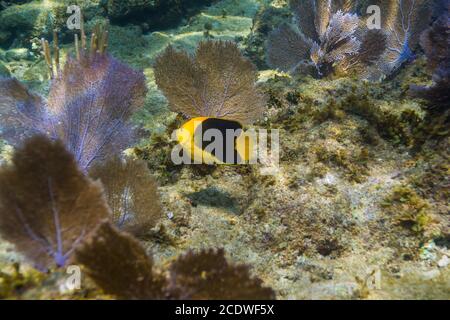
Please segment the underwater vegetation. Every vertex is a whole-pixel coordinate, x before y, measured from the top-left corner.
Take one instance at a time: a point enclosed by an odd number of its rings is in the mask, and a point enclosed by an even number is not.
[[[53,139],[59,139],[74,156],[83,171],[87,171],[95,163],[103,160],[111,154],[120,154],[134,139],[135,134],[129,119],[136,110],[142,107],[147,89],[142,72],[137,72],[104,52],[106,45],[107,33],[93,34],[90,48],[87,50],[86,37],[82,31],[80,45],[76,37],[76,57],[69,57],[64,67],[60,68],[58,50],[55,46],[55,64],[53,64],[48,42],[44,42],[44,51],[52,79],[49,95],[47,101],[30,93],[14,79],[1,79],[0,86],[3,94],[0,98],[1,123],[2,128],[1,137],[13,145],[17,145],[23,138],[38,133],[47,135]]]
[[[157,60],[155,64],[155,76],[158,87],[165,95],[169,102],[169,106],[172,111],[181,113],[189,118],[202,117],[212,117],[238,121],[243,124],[249,124],[260,118],[265,106],[264,97],[255,84],[258,76],[256,68],[248,59],[244,58],[236,44],[232,42],[216,41],[209,40],[201,42],[198,47],[195,56],[191,56],[185,52],[178,52],[170,45],[166,50]],[[177,85],[173,86],[176,80]]]
[[[116,156],[99,165],[94,166],[89,172],[89,175],[92,179],[101,181],[103,186],[105,195],[112,212],[112,219],[115,225],[120,229],[129,232],[137,237],[144,236],[146,232],[152,228],[160,218],[162,214],[162,209],[159,201],[156,182],[150,173],[145,162],[141,160],[126,159],[122,160],[120,157]]]
[[[0,193],[0,231],[3,238],[15,244],[17,249],[21,252],[39,268],[44,270],[54,264],[60,267],[65,265],[78,244],[90,233],[100,221],[107,218],[109,214],[109,209],[103,197],[101,184],[86,177],[78,167],[73,157],[60,142],[52,142],[43,136],[36,136],[25,141],[24,145],[16,151],[12,160],[12,165],[2,168],[0,174],[0,182],[2,186]]]
[[[104,222],[92,238],[83,245],[76,253],[77,260],[84,265],[91,278],[107,293],[112,294],[124,299],[247,299],[275,299],[272,289],[263,287],[260,279],[251,277],[247,266],[230,264],[226,261],[223,250],[205,250],[195,253],[191,251],[178,258],[168,268],[168,277],[156,270],[152,259],[138,242],[129,236],[120,232],[109,224]],[[109,250],[110,246],[115,247],[114,251]]]
[[[450,84],[450,55],[449,51],[450,41],[450,21],[449,10],[450,2],[447,1],[447,6],[444,11],[433,24],[433,25],[423,32],[420,38],[420,43],[425,53],[427,60],[427,68],[432,74],[433,85],[427,87],[421,86],[412,86],[411,91],[414,96],[422,98],[428,101],[432,108],[444,109],[448,109],[450,98],[449,92]]]
[[[66,5],[70,0],[27,1],[0,1],[0,294],[0,298],[15,299],[390,299],[448,299],[450,268],[449,190],[448,1],[368,0],[354,1],[216,0],[203,7],[199,1],[117,1],[77,0],[86,18],[83,27],[93,35],[78,34],[66,28]],[[173,150],[183,143],[172,135],[187,129],[188,141],[196,132],[195,121],[207,128],[280,131],[280,169],[273,175],[263,175],[258,165],[186,165],[173,162]],[[367,6],[373,4],[381,7],[381,30],[367,30]],[[83,284],[77,291],[66,287],[68,267],[79,265]]]
[[[74,158],[60,142],[53,142],[43,136],[35,136],[25,141],[24,146],[16,151],[10,166],[1,168],[0,183],[5,186],[0,193],[0,232],[4,238],[14,244],[17,250],[22,253],[42,271],[55,265],[62,268],[69,261],[78,262],[85,266],[89,275],[106,293],[127,299],[160,299],[164,298],[177,299],[234,299],[264,299],[275,298],[272,290],[261,286],[261,280],[250,277],[248,268],[244,266],[232,266],[227,264],[223,251],[207,251],[196,254],[191,252],[171,265],[171,277],[167,280],[154,271],[151,257],[147,256],[144,248],[132,236],[118,230],[109,222],[110,210],[106,202],[100,180],[95,182],[83,174],[78,168]],[[240,290],[235,290],[238,284]]]
[[[414,50],[419,41],[420,32],[428,26],[427,16],[431,16],[431,6],[429,1],[401,0],[387,0],[373,1],[372,5],[379,5],[383,16],[381,29],[369,29],[365,20],[358,12],[359,1],[297,0],[291,0],[290,5],[295,17],[295,25],[284,23],[269,35],[267,45],[267,59],[270,66],[289,72],[304,73],[311,73],[313,65],[318,76],[322,77],[332,74],[340,75],[357,74],[359,78],[379,79],[383,76],[387,76],[399,68],[403,63],[412,59]]]

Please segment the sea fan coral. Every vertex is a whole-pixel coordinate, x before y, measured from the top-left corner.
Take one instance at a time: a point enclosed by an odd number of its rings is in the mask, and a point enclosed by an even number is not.
[[[420,38],[420,44],[424,51],[427,58],[427,66],[430,71],[435,70],[440,64],[445,63],[450,61],[450,17],[448,11],[444,11],[444,13],[434,22],[432,26],[423,32]],[[449,5],[450,7],[450,0]]]
[[[106,293],[111,294],[123,299],[163,299],[165,282],[163,278],[153,272],[153,261],[151,257],[147,255],[145,250],[136,239],[114,228],[109,222],[105,221],[98,228],[91,238],[86,241],[76,252],[76,260],[85,267],[87,273]]]
[[[153,261],[137,241],[105,222],[98,229],[93,235],[91,239],[78,249],[76,255],[77,261],[83,265],[89,275],[105,292],[124,299],[161,299],[165,298],[174,299],[275,299],[273,289],[262,287],[262,281],[257,278],[250,277],[249,268],[245,266],[232,266],[226,261],[223,250],[211,250],[198,253],[190,252],[176,260],[169,268],[169,278],[163,277],[153,265]]]
[[[260,279],[251,277],[248,266],[242,265],[230,265],[225,258],[224,250],[204,250],[197,253],[190,251],[176,260],[170,267],[169,291],[172,298],[183,299],[218,299],[233,300],[237,299],[252,300],[261,300],[274,299],[275,295],[272,289],[263,287]]]
[[[104,160],[110,155],[118,154],[128,146],[133,140],[133,128],[129,122],[131,115],[143,105],[146,92],[145,78],[141,72],[137,72],[107,54],[96,53],[92,55],[82,55],[80,59],[69,58],[60,77],[53,81],[48,100],[48,108],[54,119],[56,135],[74,155],[81,168],[86,171],[94,162]]]
[[[427,28],[430,21],[432,10],[431,5],[431,1],[425,0],[374,0],[372,4],[380,7],[383,19],[382,20],[381,28],[387,36],[387,49],[380,60],[378,66],[386,76],[390,74],[397,69],[404,63],[410,60],[414,57],[414,49],[419,43],[420,36],[421,32]]]
[[[53,142],[44,136],[36,136],[25,141],[23,146],[17,149],[13,157],[11,166],[3,167],[0,172],[0,233],[4,239],[14,244],[18,251],[22,253],[42,270],[54,262],[58,266],[64,266],[76,247],[97,225],[102,220],[108,217],[109,209],[102,194],[103,190],[100,183],[94,182],[83,175],[73,157],[60,142]]]
[[[358,16],[355,14],[345,13],[341,11],[338,11],[331,17],[327,28],[320,38],[320,45],[315,42],[313,43],[310,54],[312,60],[318,69],[320,74],[329,73],[327,70],[331,70],[333,64],[338,64],[348,57],[357,53],[360,49],[361,43],[355,36],[356,29],[358,28],[359,20]]]
[[[48,132],[49,128],[48,113],[45,107],[45,103],[41,97],[32,94],[18,81],[14,79],[4,78],[0,78],[0,136],[12,144],[19,144],[24,138],[37,133],[43,133]]]
[[[450,45],[450,23],[448,9],[447,7],[447,11],[438,18],[430,28],[423,32],[420,43],[426,54],[428,69],[433,72],[433,85],[428,87],[420,86],[411,86],[411,92],[414,96],[422,98],[428,101],[433,107],[442,108],[448,108],[450,99],[450,55],[449,51]]]
[[[93,167],[89,173],[92,178],[101,180],[104,188],[107,200],[112,212],[112,218],[117,227],[121,229],[129,232],[138,237],[143,236],[145,232],[152,228],[161,216],[162,212],[158,196],[156,184],[147,167],[147,164],[143,161],[128,159],[124,161],[118,157],[114,157],[103,164],[99,164]]]
[[[31,94],[15,79],[0,79],[0,128],[2,128],[2,137],[12,144],[16,144],[24,137],[37,132],[62,141],[73,155],[83,171],[87,171],[95,162],[103,160],[109,156],[118,154],[133,141],[133,128],[129,122],[132,113],[143,105],[147,89],[143,73],[135,71],[103,51],[106,46],[106,35],[102,32],[100,36],[93,33],[90,50],[80,49],[76,38],[76,58],[69,57],[65,66],[61,71],[59,67],[59,52],[55,50],[56,69],[53,65],[48,42],[43,41],[45,57],[49,66],[50,74],[54,77],[52,81],[48,101],[44,102],[41,98]],[[86,37],[82,34],[81,48],[85,48]]]
[[[162,55],[158,57],[155,66],[155,76],[158,87],[162,90],[169,102],[172,111],[181,113],[191,118],[203,116],[215,117],[238,121],[245,125],[260,118],[265,104],[263,96],[257,88],[256,83],[258,74],[256,69],[252,63],[242,55],[236,44],[232,42],[216,41],[204,41],[199,44],[195,56],[191,56],[185,52],[178,52],[172,46],[168,47]]]
[[[296,25],[284,24],[270,34],[267,44],[267,59],[270,66],[289,72],[301,72],[306,69],[308,64],[312,63],[315,67],[319,76],[325,76],[333,72],[346,73],[351,69],[363,70],[365,66],[372,64],[384,51],[385,42],[384,35],[379,32],[373,32],[365,27],[358,15],[352,12],[356,6],[356,2],[352,1],[306,0],[290,0],[290,6],[294,13]]]

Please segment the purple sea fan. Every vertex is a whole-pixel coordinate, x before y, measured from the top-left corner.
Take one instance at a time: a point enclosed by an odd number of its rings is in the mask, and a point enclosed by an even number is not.
[[[0,231],[2,238],[14,244],[17,250],[42,270],[54,264],[60,267],[65,265],[77,246],[97,225],[101,221],[109,217],[109,209],[103,196],[103,190],[100,182],[94,182],[83,174],[79,169],[73,157],[60,142],[53,142],[44,136],[36,136],[26,140],[15,152],[11,165],[0,168]]]
[[[368,30],[358,16],[354,12],[356,5],[356,1],[332,0],[290,0],[290,6],[294,13],[296,25],[284,24],[270,34],[267,44],[267,59],[270,66],[289,72],[301,72],[308,69],[308,65],[314,66],[318,75],[322,77],[337,71],[346,73],[353,69],[361,70],[363,65],[371,65],[384,52],[385,44],[384,37],[381,33]]]
[[[389,75],[406,62],[414,58],[414,50],[419,43],[420,36],[421,32],[427,28],[430,21],[432,10],[432,1],[426,0],[374,0],[372,4],[377,5],[381,8],[382,19],[381,30],[387,35],[387,49],[380,60],[378,66],[385,75]]]
[[[61,75],[53,81],[48,100],[48,108],[54,119],[56,136],[65,144],[68,150],[72,153],[82,169],[87,170],[95,162],[104,160],[110,155],[118,154],[133,141],[133,128],[129,122],[131,115],[144,104],[145,95],[147,90],[144,75],[140,72],[135,71],[107,54],[96,54],[90,55],[84,55],[79,59],[70,58],[66,64]]]
[[[45,105],[45,101],[40,97],[32,94],[18,81],[14,79],[0,77],[0,137],[4,139],[9,143],[15,145],[19,143],[26,137],[39,133],[44,134],[51,130],[49,126],[50,122],[48,113]]]
[[[147,90],[143,73],[134,70],[107,54],[97,53],[82,53],[79,59],[69,57],[61,73],[52,81],[48,101],[32,94],[15,79],[0,79],[0,136],[15,146],[25,138],[37,133],[44,134],[52,138],[61,140],[73,155],[83,171],[87,171],[95,162],[103,160],[111,155],[117,155],[133,142],[134,134],[134,129],[129,121],[132,114],[143,105]]]
[[[447,6],[447,10],[436,20],[432,26],[422,33],[420,43],[424,51],[427,58],[427,64],[428,68],[433,74],[432,79],[434,83],[430,86],[412,86],[410,91],[413,96],[427,100],[429,105],[433,108],[444,109],[448,109],[450,102],[450,30],[450,20]]]

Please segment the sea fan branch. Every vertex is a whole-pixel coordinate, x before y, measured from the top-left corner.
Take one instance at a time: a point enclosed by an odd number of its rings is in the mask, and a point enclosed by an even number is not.
[[[214,117],[222,117],[238,121],[244,124],[250,123],[258,119],[262,114],[265,102],[263,96],[256,87],[257,71],[250,61],[243,57],[237,46],[233,42],[213,41],[206,41],[199,44],[195,56],[191,57],[187,54],[182,52],[177,52],[174,48],[169,46],[157,60],[155,66],[155,76],[157,84],[169,101],[169,105],[172,111],[182,113],[189,117],[209,116]],[[177,86],[173,85],[173,81],[177,81]]]
[[[26,140],[23,146],[17,149],[13,157],[11,166],[3,167],[0,171],[0,233],[4,239],[13,243],[18,251],[22,253],[38,267],[43,268],[50,266],[52,262],[59,266],[65,265],[74,249],[81,241],[98,223],[109,215],[109,209],[103,197],[101,185],[92,181],[84,176],[79,170],[73,157],[60,142],[52,142],[44,136],[37,136]],[[15,208],[15,214],[11,214],[10,208]]]

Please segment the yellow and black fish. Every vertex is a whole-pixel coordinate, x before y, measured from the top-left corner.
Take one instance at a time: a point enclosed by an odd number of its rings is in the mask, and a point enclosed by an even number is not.
[[[239,164],[250,163],[256,158],[255,143],[255,136],[245,132],[242,125],[236,121],[210,117],[196,117],[185,123],[176,133],[177,140],[193,161],[197,161],[208,164]]]

